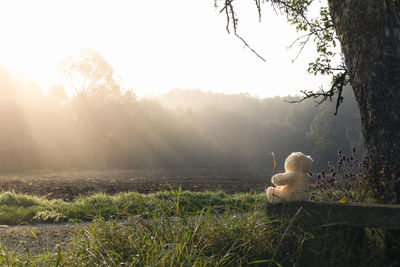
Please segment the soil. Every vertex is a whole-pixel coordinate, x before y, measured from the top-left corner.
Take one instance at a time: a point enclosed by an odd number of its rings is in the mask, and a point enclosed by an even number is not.
[[[177,188],[181,185],[184,190],[200,191],[211,190],[222,190],[228,193],[256,191],[260,192],[264,190],[267,181],[271,175],[271,171],[249,170],[236,170],[232,169],[226,170],[194,169],[136,169],[134,170],[96,170],[74,171],[36,172],[13,174],[0,174],[0,188],[4,191],[11,191],[44,197],[51,199],[61,199],[69,201],[81,195],[86,195],[98,192],[104,192],[108,194],[113,194],[125,191],[136,191],[140,193],[146,193],[155,192],[164,189]]]
[[[45,224],[31,225],[9,226],[0,226],[0,238],[1,248],[9,252],[23,253],[29,251],[31,253],[37,253],[49,251],[54,252],[57,246],[66,246],[67,243],[72,240],[73,236],[78,230],[77,224],[71,223],[64,223],[60,224]],[[82,225],[88,224],[86,223]]]

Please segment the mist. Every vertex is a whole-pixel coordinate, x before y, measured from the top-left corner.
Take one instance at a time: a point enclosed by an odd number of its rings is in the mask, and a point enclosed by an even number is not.
[[[64,86],[53,86],[46,95],[42,93],[42,89],[30,81],[13,78],[8,71],[1,67],[0,72],[0,171],[88,169],[135,168],[210,168],[271,169],[273,165],[270,152],[274,152],[278,157],[278,166],[282,167],[284,158],[293,151],[301,151],[313,156],[315,169],[327,167],[327,161],[335,161],[337,149],[348,151],[355,146],[361,155],[363,151],[361,129],[356,105],[348,87],[344,95],[345,100],[339,111],[339,115],[334,117],[334,103],[325,103],[317,107],[311,100],[297,104],[291,104],[284,100],[298,99],[298,97],[279,97],[262,99],[246,94],[231,95],[189,90],[175,89],[158,97],[138,99],[132,91],[121,89],[112,78],[112,73],[103,73],[109,80],[102,78],[96,79],[83,91],[78,91],[71,97],[67,97]]]

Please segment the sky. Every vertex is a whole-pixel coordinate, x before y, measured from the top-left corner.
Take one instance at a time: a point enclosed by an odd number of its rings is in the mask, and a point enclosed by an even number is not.
[[[288,46],[300,35],[286,21],[285,16],[276,14],[268,4],[264,5],[262,20],[259,24],[257,10],[252,1],[240,0],[235,2],[239,18],[238,33],[267,61],[264,62],[247,49],[239,39],[225,30],[226,18],[214,6],[214,0],[108,0],[46,0],[0,0],[0,65],[20,72],[34,80],[45,90],[51,86],[63,83],[57,66],[59,62],[69,56],[77,57],[83,48],[90,48],[100,53],[114,69],[115,76],[125,88],[131,88],[139,96],[162,94],[173,88],[190,89],[199,89],[206,91],[228,93],[248,93],[255,96],[264,97],[300,94],[300,90],[318,90],[320,86],[329,87],[330,77],[309,75],[306,71],[308,64],[315,56],[314,46],[307,47],[296,61],[292,63],[298,51],[297,47],[288,50]]]

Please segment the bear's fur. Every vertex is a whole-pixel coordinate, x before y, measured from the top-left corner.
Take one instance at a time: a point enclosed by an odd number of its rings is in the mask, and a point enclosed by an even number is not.
[[[301,201],[305,201],[309,200],[309,180],[308,173],[313,161],[311,157],[304,154],[300,152],[293,152],[286,158],[284,166],[285,170],[285,173],[281,173],[274,175],[271,179],[272,184],[277,187],[268,187],[266,191],[267,197],[269,202],[273,203],[288,202]]]

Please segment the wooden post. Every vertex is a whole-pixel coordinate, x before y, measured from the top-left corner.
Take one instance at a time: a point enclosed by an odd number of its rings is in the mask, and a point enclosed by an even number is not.
[[[400,230],[400,205],[384,205],[378,204],[374,205],[362,204],[346,204],[330,203],[308,202],[286,202],[288,203],[271,204],[267,206],[267,212],[271,214],[291,217],[295,215],[301,206],[302,208],[301,217],[311,219],[310,222],[315,225],[325,225],[346,224],[364,227],[381,228],[387,229]]]
[[[363,227],[380,228],[385,229],[385,253],[387,258],[395,262],[400,260],[400,205],[378,204],[371,205],[365,204],[347,204],[329,203],[307,202],[291,202],[286,203],[272,204],[267,206],[267,212],[270,214],[291,218],[302,208],[301,212],[297,214],[296,221],[301,224],[326,227],[334,227],[340,225],[351,225],[356,227],[348,229],[356,235],[355,243],[362,249],[365,241],[365,236]]]

